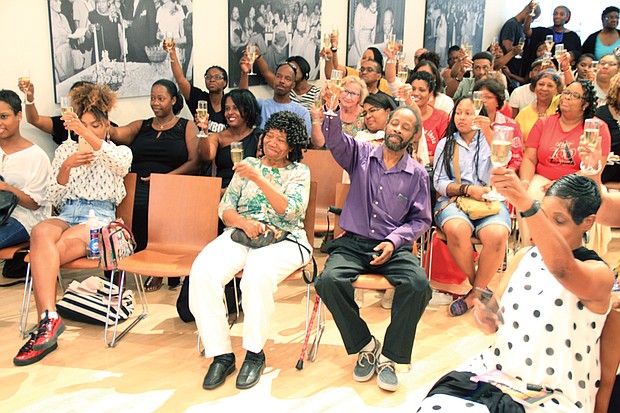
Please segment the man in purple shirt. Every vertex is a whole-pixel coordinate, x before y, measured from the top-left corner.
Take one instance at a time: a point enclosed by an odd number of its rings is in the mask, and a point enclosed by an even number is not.
[[[359,354],[353,373],[355,381],[368,381],[377,373],[377,384],[384,390],[395,391],[399,385],[395,372],[395,363],[409,364],[417,325],[431,296],[429,283],[417,257],[411,252],[414,241],[430,228],[431,221],[429,174],[406,151],[414,138],[421,135],[422,124],[419,112],[409,107],[401,107],[391,113],[386,127],[384,144],[377,147],[358,141],[343,133],[339,116],[327,117],[323,123],[323,133],[326,138],[326,143],[334,158],[350,175],[351,185],[340,219],[340,225],[346,231],[343,236],[332,241],[328,246],[329,257],[321,274],[316,280],[315,289],[332,314],[343,339],[348,354]],[[354,297],[354,289],[351,283],[362,273],[376,273],[384,275],[395,288],[390,324],[385,334],[383,346],[371,333],[365,321],[361,319]]]

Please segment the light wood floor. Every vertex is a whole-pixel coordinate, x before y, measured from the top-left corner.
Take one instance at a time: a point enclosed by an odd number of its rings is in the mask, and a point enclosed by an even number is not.
[[[299,357],[304,327],[305,287],[302,283],[283,283],[276,294],[276,315],[271,327],[270,339],[266,345],[267,369],[256,387],[243,391],[236,390],[233,374],[222,387],[212,391],[202,390],[202,381],[211,360],[200,356],[196,348],[197,337],[194,323],[184,324],[177,316],[175,302],[179,291],[169,291],[165,285],[160,291],[148,294],[149,315],[113,349],[105,348],[102,327],[66,321],[67,329],[60,338],[58,349],[39,363],[25,367],[14,367],[11,360],[23,343],[18,333],[19,309],[23,285],[0,289],[0,355],[0,412],[173,412],[234,411],[239,407],[259,407],[261,411],[283,412],[350,411],[374,411],[393,406],[403,411],[416,411],[419,402],[438,378],[490,344],[493,338],[477,331],[471,313],[457,319],[449,317],[445,306],[428,307],[418,327],[411,366],[398,366],[400,388],[394,395],[380,390],[374,380],[359,384],[351,378],[355,357],[346,354],[336,327],[329,315],[316,362],[306,361],[303,371],[296,370],[295,365]],[[366,291],[362,313],[374,334],[381,338],[389,321],[389,311],[380,308],[378,292]],[[245,354],[241,347],[242,322],[232,328],[233,342],[239,369]],[[620,257],[620,234],[616,230],[606,258],[613,263]],[[64,279],[83,278],[84,274],[66,273]],[[326,258],[317,251],[319,266]],[[30,314],[31,321],[37,318],[33,310]]]

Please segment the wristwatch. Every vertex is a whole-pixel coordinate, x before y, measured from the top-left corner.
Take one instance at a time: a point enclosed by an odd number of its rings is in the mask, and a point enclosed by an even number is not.
[[[540,210],[541,206],[539,201],[535,199],[532,205],[528,210],[519,213],[522,218],[525,218],[530,217],[534,215]]]
[[[333,48],[329,49],[334,53],[338,51],[338,48],[331,47]]]

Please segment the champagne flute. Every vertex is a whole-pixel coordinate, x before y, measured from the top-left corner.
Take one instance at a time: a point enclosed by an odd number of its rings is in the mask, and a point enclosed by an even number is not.
[[[596,77],[599,61],[592,61],[591,65],[590,65],[594,76]]]
[[[323,102],[322,98],[321,93],[316,93],[313,98],[313,107],[318,110],[319,110],[322,108]]]
[[[63,116],[67,113],[72,112],[70,113],[74,112],[74,109],[73,109],[71,97],[67,95],[68,96],[61,96],[60,98],[61,114]],[[67,131],[67,138],[70,139],[70,131]]]
[[[582,159],[580,164],[580,168],[583,173],[587,175],[595,175],[601,170],[601,159],[602,155],[601,150],[601,140],[599,134],[599,120],[594,118],[590,119],[585,119],[584,132],[580,142],[582,146],[586,146],[591,152]]]
[[[491,161],[494,167],[503,167],[507,165],[511,157],[511,147],[514,134],[514,128],[507,126],[496,126],[493,134],[493,138],[491,144]],[[492,200],[502,201],[506,199],[493,188],[492,187],[490,192],[486,194],[487,200]]]
[[[553,66],[551,62],[551,52],[547,51],[545,52],[544,52],[541,68],[545,69],[549,67],[549,66]]]
[[[196,117],[197,119],[200,123],[204,123],[207,118],[208,114],[208,102],[205,100],[199,100],[197,103]],[[199,138],[204,138],[208,136],[205,133],[203,128],[201,128],[201,129],[197,136]]]
[[[479,116],[480,112],[481,111],[483,106],[483,102],[482,98],[483,92],[481,91],[474,91],[472,97],[474,105],[475,116]],[[477,130],[480,128],[474,124],[472,124],[472,128],[473,130]]]
[[[332,35],[336,37],[340,36],[339,35],[339,31],[338,26],[334,25],[333,27],[332,25]]]
[[[407,64],[405,63],[398,63],[398,68],[397,77],[402,81],[400,82],[404,85],[405,84],[409,75],[409,68]],[[406,105],[406,101],[404,97],[402,96],[398,96],[399,106],[404,106]]]
[[[340,89],[343,75],[343,71],[335,69],[332,69],[331,76],[327,86],[332,93],[332,96],[330,100],[330,104],[327,112],[325,113],[331,116],[335,116],[336,114],[334,111],[338,97],[338,93]]]
[[[164,45],[168,54],[168,62],[173,62],[173,59],[170,58],[170,51],[174,46],[174,36],[172,32],[166,32],[164,35]]]
[[[246,52],[247,56],[250,61],[250,70],[249,75],[254,75],[257,73],[254,73],[253,69],[253,65],[256,58],[257,52],[257,47],[256,45],[252,43],[248,43],[246,47]]]
[[[523,50],[523,48],[525,44],[525,40],[526,40],[524,36],[521,36],[518,42],[518,46]],[[515,59],[522,59],[522,54],[524,52],[521,52],[521,54],[514,56]]]
[[[324,33],[322,39],[322,47],[325,51],[326,50],[330,49],[331,45],[331,35],[328,33]],[[321,59],[323,60],[327,60],[327,56],[322,56]]]
[[[531,1],[532,7],[532,9],[530,13],[530,16],[534,17],[535,16],[535,12],[537,5],[538,7],[539,1]]]
[[[390,34],[388,38],[387,45],[388,50],[392,53],[396,52],[397,48],[396,34]],[[387,63],[393,63],[396,61],[392,58],[391,58],[387,60]]]
[[[469,45],[469,43],[467,46],[466,53],[469,60],[472,60],[473,58],[473,45]],[[466,68],[466,71],[472,71],[472,66],[470,66]]]
[[[553,39],[554,41],[553,35],[547,35],[545,39],[545,44],[548,52],[551,52],[551,49],[553,45]]]
[[[560,43],[559,43],[555,45],[555,56],[554,54],[555,59],[559,62],[564,52],[564,44]]]
[[[241,142],[231,142],[230,147],[231,159],[234,165],[236,165],[243,160],[244,156],[243,151],[243,143]]]
[[[26,102],[27,98],[27,91],[29,87],[31,78],[30,75],[30,70],[28,69],[24,69],[20,72],[20,76],[18,78],[18,84],[23,87],[25,96],[24,99]]]

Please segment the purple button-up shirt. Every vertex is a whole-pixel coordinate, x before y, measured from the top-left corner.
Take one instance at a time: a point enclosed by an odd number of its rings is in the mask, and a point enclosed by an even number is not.
[[[412,245],[414,241],[429,229],[431,223],[430,188],[429,177],[425,169],[405,153],[396,166],[387,171],[383,158],[383,145],[376,147],[368,143],[357,141],[343,132],[340,117],[326,117],[322,129],[326,140],[326,144],[335,160],[349,173],[351,182],[349,192],[339,222],[341,227],[346,231],[379,241],[388,240],[394,244],[395,249],[403,245]]]

